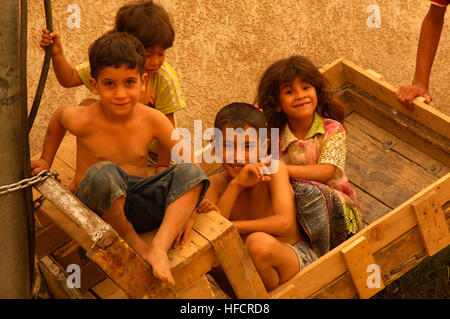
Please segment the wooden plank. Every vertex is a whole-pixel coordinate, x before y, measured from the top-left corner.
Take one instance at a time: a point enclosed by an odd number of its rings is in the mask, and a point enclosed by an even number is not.
[[[330,84],[330,88],[332,91],[336,91],[342,84],[346,82],[346,74],[344,73],[342,61],[344,60],[344,58],[340,58],[332,62],[321,67],[319,70],[328,80]]]
[[[341,93],[339,98],[344,105],[348,106],[354,110],[399,138],[419,149],[424,153],[447,166],[450,166],[450,140],[439,134],[427,127],[417,122],[380,101],[358,88],[350,85],[351,89],[346,89]]]
[[[275,294],[271,296],[271,299],[300,299],[299,294],[295,286],[291,284],[289,284],[281,290],[279,291]]]
[[[435,192],[427,194],[419,201],[412,204],[415,212],[420,232],[422,238],[428,255],[430,256],[434,254],[445,247],[450,244],[450,236],[446,221],[442,210],[440,206]]]
[[[368,267],[375,265],[378,266],[375,262],[375,260],[371,252],[368,242],[364,236],[360,237],[352,243],[341,249],[341,252],[347,265],[351,277],[360,297],[360,298],[367,299],[385,287],[380,278],[380,285],[377,287],[368,285]],[[381,276],[381,271],[379,275]]]
[[[360,210],[362,215],[363,223],[364,221],[367,225],[372,223],[392,210],[389,206],[387,206],[356,185],[352,183],[351,184],[356,194],[358,200],[360,204]]]
[[[348,137],[347,142],[347,151],[346,172],[350,181],[389,207],[396,207],[406,200],[419,192],[425,187],[433,183],[437,179],[434,175],[427,173],[424,169],[413,164],[408,160],[394,152],[386,149],[378,142],[348,122],[346,128]]]
[[[434,175],[439,178],[450,172],[450,168],[446,166],[442,163],[434,159],[421,151],[412,145],[404,141],[395,135],[377,125],[357,112],[353,112],[345,118],[345,123],[349,123],[382,144],[388,146],[391,151],[393,151],[406,158],[417,165],[425,169],[430,174]]]
[[[432,191],[436,191],[439,204],[444,204],[450,200],[450,195],[448,190],[450,189],[450,174],[447,175],[427,187],[407,201],[373,223],[334,249],[323,256],[313,263],[309,265],[290,280],[274,290],[270,292],[271,296],[276,294],[290,284],[294,285],[299,293],[300,298],[308,298],[333,281],[348,271],[344,260],[340,252],[342,248],[350,244],[362,236],[364,236],[370,245],[372,252],[376,252],[387,246],[393,241],[416,226],[416,222],[413,210],[411,204],[415,202],[428,193]],[[374,253],[377,263],[376,255]]]
[[[184,288],[179,292],[182,299],[211,299],[215,298],[208,280],[205,275],[201,276],[201,277],[191,284]]]
[[[410,112],[397,100],[396,95],[397,89],[387,82],[379,79],[347,59],[342,60],[342,65],[348,81],[372,95],[376,97],[380,100],[396,109],[398,111],[408,116],[430,128],[449,139],[450,137],[450,130],[448,129],[450,125],[450,118],[446,115],[426,104],[417,100],[419,99],[414,100],[414,112]]]
[[[196,230],[209,240],[214,248],[215,254],[231,285],[235,293],[238,298],[268,298],[267,292],[240,237],[234,225],[215,211],[198,215],[197,222],[198,227]]]
[[[35,247],[35,253],[39,259],[47,255],[62,246],[69,242],[71,239],[66,233],[53,224],[51,224],[46,227],[38,231],[35,235],[36,240]]]
[[[63,269],[49,256],[46,256],[39,260],[39,267],[53,296],[54,298],[59,299],[82,299],[82,295],[80,291],[76,288],[69,288],[66,281],[67,279],[67,275]]]
[[[128,299],[128,297],[125,292],[118,287],[111,279],[107,278],[91,288],[92,291],[102,299]]]

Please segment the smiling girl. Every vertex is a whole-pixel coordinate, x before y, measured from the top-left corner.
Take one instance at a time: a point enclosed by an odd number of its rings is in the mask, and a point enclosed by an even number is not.
[[[327,87],[327,81],[317,68],[306,58],[299,55],[277,61],[271,65],[263,75],[258,88],[257,104],[263,110],[270,128],[278,128],[280,132],[280,159],[286,163],[294,192],[297,206],[297,218],[311,245],[319,256],[324,254],[360,230],[362,226],[358,201],[344,171],[346,152],[346,134],[343,124],[345,113],[343,106],[335,100]]]

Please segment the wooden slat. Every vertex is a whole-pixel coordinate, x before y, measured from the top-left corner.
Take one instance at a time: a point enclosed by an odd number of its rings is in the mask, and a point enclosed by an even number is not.
[[[384,129],[356,112],[352,112],[345,120],[345,123],[349,123],[369,136],[382,144],[392,142],[390,150],[397,153],[411,161],[411,164],[415,164],[425,169],[427,173],[437,176],[436,180],[441,177],[450,172],[450,168],[419,150],[416,145],[412,145],[404,141],[397,136]]]
[[[450,138],[450,130],[448,129],[450,125],[450,118],[444,114],[417,99],[414,100],[414,112],[410,112],[397,100],[396,95],[397,89],[387,82],[379,79],[352,62],[348,60],[344,59],[342,63],[347,80],[380,100],[396,109],[398,111],[407,115],[417,121],[432,129],[447,138]]]
[[[92,291],[102,299],[128,299],[128,297],[123,290],[120,289],[111,279],[107,278],[91,288]]]
[[[208,280],[205,274],[198,279],[194,282],[186,287],[181,291],[179,293],[181,298],[184,299],[213,299],[214,295],[212,291]]]
[[[369,265],[376,265],[367,240],[362,236],[350,244],[342,248],[341,252],[347,265],[351,277],[360,297],[360,298],[367,299],[384,288],[381,278],[381,270],[379,274],[380,280],[380,285],[377,287],[368,287],[367,280],[369,275],[367,271]]]
[[[46,256],[39,260],[39,267],[54,298],[59,299],[82,299],[82,293],[76,288],[69,288],[66,281],[67,279],[67,275],[63,269],[49,256]]]
[[[444,215],[435,192],[432,192],[422,197],[421,200],[413,204],[413,206],[416,216],[421,235],[428,255],[430,256],[434,254],[445,247],[450,244],[450,235]]]
[[[384,149],[382,144],[372,138],[356,127],[347,122],[346,128],[348,136],[347,148],[346,172],[350,181],[384,204],[390,207],[396,207],[406,200],[437,180],[436,176],[429,174],[422,168],[412,163],[405,158],[394,152]]]
[[[346,82],[346,74],[344,73],[342,61],[344,61],[344,58],[340,58],[330,63],[325,65],[320,68],[319,70],[328,80],[330,84],[330,89],[334,91],[338,88],[344,83]]]
[[[39,230],[35,235],[36,239],[36,244],[35,253],[39,259],[47,255],[62,246],[71,241],[71,238],[63,231],[57,227],[53,224],[50,224],[44,228]]]
[[[267,292],[240,237],[234,225],[216,212],[212,211],[208,213],[198,215],[198,227],[202,230],[201,234],[210,242],[214,248],[215,254],[231,285],[235,293],[238,298],[268,298]]]

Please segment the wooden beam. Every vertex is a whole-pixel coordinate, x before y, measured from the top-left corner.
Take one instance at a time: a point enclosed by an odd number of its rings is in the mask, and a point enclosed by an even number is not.
[[[421,236],[428,255],[431,256],[445,247],[450,244],[450,236],[447,223],[435,192],[434,191],[423,196],[421,200],[414,203],[412,205],[414,209]]]
[[[379,269],[369,270],[370,266],[380,267],[376,264],[367,240],[362,236],[347,246],[342,248],[341,251],[350,273],[351,277],[360,297],[360,298],[367,299],[384,288],[381,277],[381,272]],[[369,286],[369,272],[373,271],[378,271],[379,281],[379,286],[376,282],[373,286]],[[377,275],[377,273],[372,275]]]
[[[237,230],[234,225],[215,211],[207,213],[197,215],[198,227],[202,230],[201,234],[210,241],[214,249],[215,255],[226,275],[237,297],[243,299],[268,298],[268,294],[244,245]]]

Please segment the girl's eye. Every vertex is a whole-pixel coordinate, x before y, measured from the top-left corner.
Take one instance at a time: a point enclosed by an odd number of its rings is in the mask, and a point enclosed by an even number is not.
[[[134,80],[127,80],[126,83],[128,86],[131,86],[135,84],[137,82]]]
[[[302,89],[307,90],[310,88],[309,84],[308,86],[306,86]]]
[[[107,81],[109,82],[105,82],[105,86],[110,87],[111,87],[115,84],[113,82]]]

